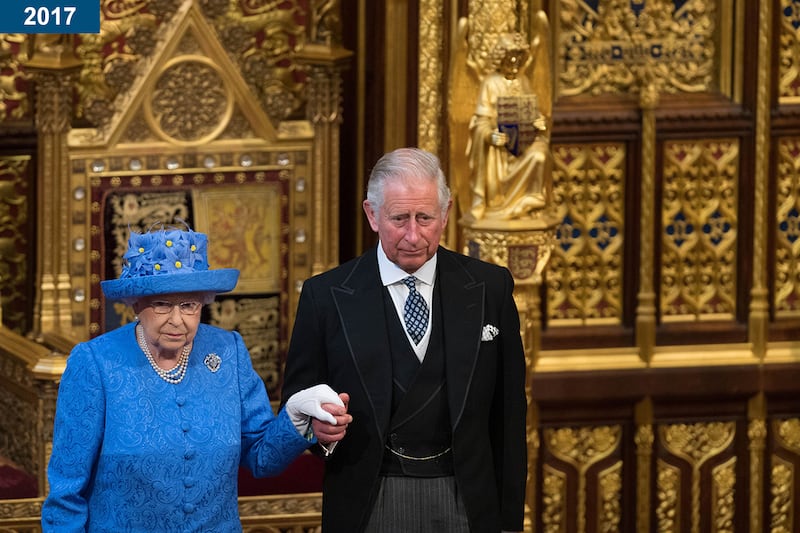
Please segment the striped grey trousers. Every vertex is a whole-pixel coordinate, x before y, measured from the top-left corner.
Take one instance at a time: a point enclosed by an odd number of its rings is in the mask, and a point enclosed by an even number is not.
[[[430,478],[383,476],[381,480],[378,495],[369,521],[365,533],[470,533],[465,508],[456,487],[456,482],[454,476]]]

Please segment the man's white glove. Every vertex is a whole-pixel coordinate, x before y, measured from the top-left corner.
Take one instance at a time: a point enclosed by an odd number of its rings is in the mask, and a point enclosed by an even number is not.
[[[332,424],[336,424],[336,419],[332,414],[322,409],[321,404],[326,403],[332,403],[340,406],[344,406],[344,404],[335,391],[325,384],[320,384],[300,391],[292,395],[286,403],[285,407],[286,411],[295,427],[301,435],[307,435],[309,429],[310,417],[314,417],[322,421]]]

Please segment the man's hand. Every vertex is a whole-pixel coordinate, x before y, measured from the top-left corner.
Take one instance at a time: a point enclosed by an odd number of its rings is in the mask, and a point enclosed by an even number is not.
[[[309,425],[309,419],[313,420],[319,418],[325,419],[331,424],[335,424],[337,421],[333,415],[321,406],[328,404],[332,405],[339,404],[342,409],[345,409],[344,404],[335,391],[325,384],[320,384],[309,388],[301,390],[290,397],[285,405],[285,409],[295,427],[301,435],[306,435]]]
[[[352,422],[353,418],[347,411],[349,402],[349,394],[340,392],[339,397],[343,405],[338,405],[334,403],[323,403],[320,407],[332,415],[336,422],[335,425],[317,418],[312,418],[312,429],[319,443],[325,445],[340,441],[344,438],[348,424]]]

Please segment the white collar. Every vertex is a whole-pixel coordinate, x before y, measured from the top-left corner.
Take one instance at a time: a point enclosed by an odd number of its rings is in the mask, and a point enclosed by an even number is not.
[[[377,254],[380,277],[384,286],[388,286],[398,282],[410,275],[388,259],[379,241],[377,245]],[[422,282],[432,286],[434,281],[436,271],[437,259],[437,254],[434,255],[412,274]]]

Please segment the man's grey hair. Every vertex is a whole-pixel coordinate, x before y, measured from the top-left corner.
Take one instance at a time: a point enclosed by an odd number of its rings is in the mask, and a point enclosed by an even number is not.
[[[384,191],[386,183],[392,180],[405,180],[409,178],[424,178],[435,182],[437,186],[440,206],[443,217],[446,212],[450,201],[451,195],[438,157],[430,152],[417,148],[401,148],[385,154],[378,160],[371,172],[367,188],[367,200],[370,206],[375,212],[379,212],[384,200]]]

